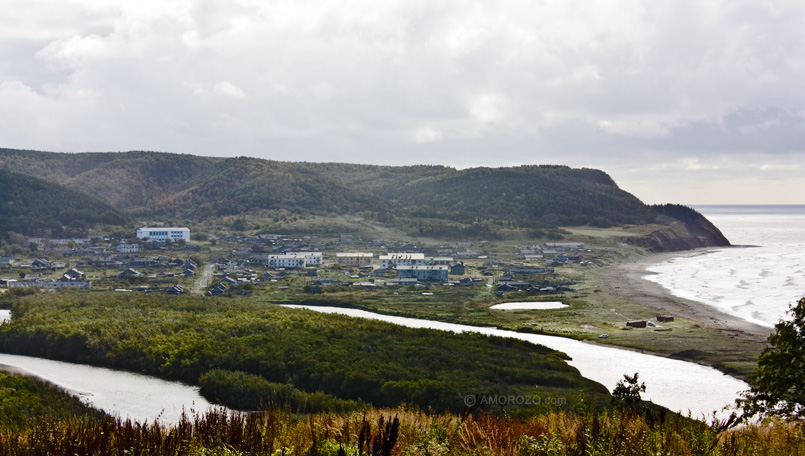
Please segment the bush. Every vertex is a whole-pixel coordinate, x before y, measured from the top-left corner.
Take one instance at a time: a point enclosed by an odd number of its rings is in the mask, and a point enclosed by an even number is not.
[[[328,412],[348,412],[356,409],[361,405],[354,401],[342,400],[320,392],[310,394],[297,389],[293,385],[273,383],[260,376],[238,371],[215,369],[201,376],[199,380],[200,392],[208,400],[226,405],[230,407],[242,410],[259,410],[288,407],[292,410],[305,413]]]

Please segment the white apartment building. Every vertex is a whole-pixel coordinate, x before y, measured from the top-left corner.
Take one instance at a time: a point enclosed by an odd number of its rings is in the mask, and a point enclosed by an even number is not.
[[[322,266],[323,262],[323,256],[322,252],[294,252],[295,255],[300,255],[304,257],[305,261],[305,267],[318,267]]]
[[[160,241],[177,241],[181,239],[186,242],[190,242],[190,230],[185,227],[157,227],[153,228],[147,227],[137,228],[136,235],[138,239],[148,239]]]
[[[142,248],[139,244],[135,244],[121,243],[115,249],[120,253],[137,253],[142,252]]]
[[[425,257],[423,253],[391,253],[389,254],[379,256],[380,262],[380,269],[389,269],[394,268],[397,266],[420,266],[425,265]]]
[[[276,255],[260,255],[253,257],[253,261],[263,264],[269,267],[278,268],[285,268],[290,269],[320,266],[322,265],[322,252],[296,252]]]
[[[283,254],[281,255],[267,255],[266,266],[277,268],[296,269],[305,267],[305,257],[293,254]]]

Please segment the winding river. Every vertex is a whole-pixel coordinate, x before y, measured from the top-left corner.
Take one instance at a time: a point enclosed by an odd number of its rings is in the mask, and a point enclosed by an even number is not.
[[[166,381],[153,377],[98,367],[62,362],[39,358],[0,353],[0,368],[35,376],[60,386],[80,398],[85,402],[114,416],[150,423],[157,419],[163,424],[176,424],[183,410],[189,414],[193,411],[203,412],[213,406],[198,393],[198,388],[175,382]],[[0,309],[0,323],[10,318],[10,311]]]
[[[318,312],[343,314],[351,316],[384,321],[408,327],[460,332],[474,332],[482,334],[520,339],[564,352],[573,359],[568,363],[577,368],[583,376],[600,383],[611,391],[624,375],[639,372],[639,380],[645,382],[647,389],[643,398],[672,410],[697,418],[711,418],[714,412],[722,419],[730,414],[721,410],[725,407],[733,404],[741,391],[750,389],[746,383],[710,367],[688,362],[616,348],[588,343],[561,337],[521,333],[488,327],[480,327],[377,314],[361,310],[332,307],[310,307],[287,305],[291,308],[305,308]]]
[[[309,310],[384,321],[412,328],[423,328],[455,332],[473,332],[495,336],[515,338],[542,345],[568,354],[573,359],[568,363],[577,368],[583,376],[598,382],[612,390],[623,375],[638,372],[647,386],[644,398],[675,411],[689,413],[695,418],[710,418],[715,411],[722,418],[729,413],[721,411],[725,406],[732,405],[741,391],[748,389],[748,384],[709,367],[687,362],[553,336],[523,333],[486,327],[479,327],[384,315],[359,310],[330,307],[308,307]],[[165,381],[151,377],[107,369],[15,355],[0,354],[0,365],[13,366],[66,388],[96,407],[125,418],[151,422],[158,417],[161,423],[175,423],[183,410],[204,411],[212,405],[197,393],[197,387]],[[0,310],[0,322],[9,318],[9,312]],[[288,304],[288,308],[306,308]]]

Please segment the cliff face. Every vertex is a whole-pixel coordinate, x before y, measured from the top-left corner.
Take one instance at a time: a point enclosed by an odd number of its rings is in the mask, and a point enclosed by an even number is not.
[[[644,247],[653,252],[665,252],[687,250],[704,247],[714,247],[729,246],[731,242],[708,219],[698,212],[686,206],[674,205],[651,206],[658,214],[658,222],[667,225],[644,237],[631,239],[630,243]]]

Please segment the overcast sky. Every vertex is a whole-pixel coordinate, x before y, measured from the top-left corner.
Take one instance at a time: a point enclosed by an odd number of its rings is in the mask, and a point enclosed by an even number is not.
[[[612,175],[620,186],[648,203],[805,203],[805,3],[801,1],[723,0],[514,1],[400,0],[334,1],[208,0],[3,0],[0,12],[0,147],[66,152],[148,150],[218,156],[247,156],[294,161],[329,161],[399,165],[442,164],[456,167],[552,164],[599,168]]]

